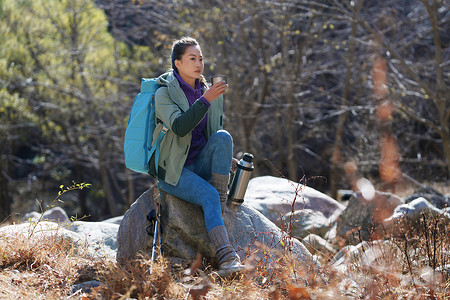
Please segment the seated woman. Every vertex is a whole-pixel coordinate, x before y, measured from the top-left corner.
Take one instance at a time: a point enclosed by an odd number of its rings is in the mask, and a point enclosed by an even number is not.
[[[201,48],[196,40],[192,38],[186,37],[174,42],[172,48],[171,60],[173,70],[158,77],[158,83],[162,85],[155,94],[155,116],[170,128],[160,145],[160,153],[158,167],[159,186],[164,191],[179,198],[202,207],[204,214],[205,225],[212,243],[216,250],[216,254],[220,267],[219,274],[233,273],[244,269],[236,252],[229,241],[227,230],[224,224],[222,216],[226,203],[230,169],[233,161],[233,144],[232,137],[227,131],[223,130],[223,96],[228,86],[224,81],[208,86],[202,74],[204,66]],[[154,137],[158,135],[162,127],[162,122],[156,126]]]

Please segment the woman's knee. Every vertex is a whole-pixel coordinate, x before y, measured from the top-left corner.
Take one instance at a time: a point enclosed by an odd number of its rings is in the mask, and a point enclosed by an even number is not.
[[[233,143],[232,137],[228,131],[224,130],[220,130],[213,134],[212,138],[213,138],[219,141],[219,143],[223,144],[225,146],[232,147]]]

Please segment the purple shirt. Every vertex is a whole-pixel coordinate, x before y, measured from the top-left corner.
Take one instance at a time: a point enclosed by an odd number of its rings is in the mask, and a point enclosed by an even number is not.
[[[206,115],[192,131],[192,137],[190,147],[186,161],[184,165],[189,165],[195,162],[196,158],[206,143],[207,142],[206,137],[203,131],[206,125],[207,121]],[[203,103],[209,108],[210,104],[203,96],[202,87],[203,87],[199,80],[195,80],[196,88],[194,89],[182,79],[176,71],[172,72],[178,80],[181,88],[185,94],[190,106],[196,101],[199,100]]]

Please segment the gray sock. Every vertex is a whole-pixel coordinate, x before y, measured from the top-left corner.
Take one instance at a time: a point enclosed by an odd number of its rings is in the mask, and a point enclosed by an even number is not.
[[[224,205],[227,201],[228,195],[227,195],[229,179],[229,174],[225,175],[220,174],[216,173],[212,173],[212,177],[210,181],[210,184],[218,191],[222,205]]]
[[[237,254],[230,243],[229,240],[227,231],[224,225],[220,225],[222,226],[217,226],[208,232],[208,234],[216,250],[216,256],[218,260],[219,264],[221,264],[224,262],[229,261],[237,257]]]

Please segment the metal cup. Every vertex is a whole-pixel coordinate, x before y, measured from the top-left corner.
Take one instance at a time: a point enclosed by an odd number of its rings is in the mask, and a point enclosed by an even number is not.
[[[226,84],[227,82],[227,76],[221,75],[216,75],[211,78],[211,81],[212,85],[213,85],[219,82],[224,81]]]

